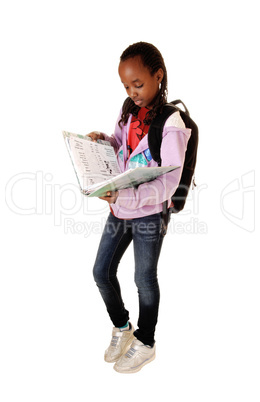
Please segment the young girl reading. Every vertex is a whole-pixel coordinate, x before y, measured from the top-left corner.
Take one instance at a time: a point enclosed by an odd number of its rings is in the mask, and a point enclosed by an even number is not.
[[[95,280],[114,326],[111,343],[105,353],[105,361],[114,363],[114,370],[123,373],[135,373],[155,358],[155,330],[157,322],[160,295],[157,274],[157,266],[163,240],[162,225],[162,214],[163,204],[166,200],[170,208],[172,195],[177,187],[180,180],[190,130],[186,129],[178,111],[167,119],[164,127],[161,154],[162,166],[177,165],[181,167],[150,182],[142,184],[137,188],[131,188],[108,193],[102,199],[110,203],[110,211],[99,246],[93,272]],[[156,47],[146,42],[138,42],[128,47],[121,55],[119,66],[119,75],[128,95],[121,110],[112,136],[97,132],[88,134],[93,140],[104,139],[110,142],[117,154],[119,165],[122,171],[139,166],[157,166],[149,151],[147,135],[151,121],[162,109],[167,100],[167,72],[162,55]],[[129,313],[124,304],[117,275],[118,263],[132,240],[133,242],[135,269],[135,283],[138,289],[139,307],[139,316],[136,331],[130,320]]]

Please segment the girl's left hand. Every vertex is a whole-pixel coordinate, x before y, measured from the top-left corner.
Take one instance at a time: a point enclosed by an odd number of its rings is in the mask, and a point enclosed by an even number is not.
[[[106,201],[110,204],[115,203],[119,194],[118,191],[110,191],[106,193],[106,196],[100,197],[99,198]]]

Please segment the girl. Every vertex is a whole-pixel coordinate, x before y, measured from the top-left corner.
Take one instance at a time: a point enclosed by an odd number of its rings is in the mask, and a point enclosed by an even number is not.
[[[105,362],[115,362],[114,369],[122,373],[133,373],[138,371],[145,365],[155,359],[155,328],[157,323],[160,293],[157,277],[157,266],[163,240],[162,225],[162,216],[163,202],[167,200],[170,208],[171,197],[178,185],[181,176],[187,143],[190,135],[190,130],[186,129],[179,112],[175,112],[165,123],[161,148],[162,166],[177,165],[181,167],[148,183],[144,183],[137,188],[133,188],[107,193],[102,199],[108,202],[111,210],[104,229],[93,270],[95,280],[106,306],[109,315],[114,326],[110,345],[105,352]],[[119,75],[128,95],[119,115],[116,125],[114,134],[110,137],[103,133],[95,132],[88,134],[93,140],[102,139],[109,141],[116,151],[120,167],[122,171],[139,166],[158,166],[149,153],[147,134],[151,121],[162,109],[167,100],[167,73],[162,56],[158,49],[151,44],[143,42],[138,42],[128,47],[121,56],[119,66]],[[129,320],[129,313],[124,305],[117,276],[118,263],[132,240],[133,241],[135,264],[135,282],[138,289],[139,305],[139,317],[136,331]]]

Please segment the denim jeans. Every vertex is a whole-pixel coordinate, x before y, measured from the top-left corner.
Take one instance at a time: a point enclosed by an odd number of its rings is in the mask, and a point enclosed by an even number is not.
[[[110,213],[105,226],[100,243],[93,271],[95,280],[105,304],[110,317],[115,327],[123,327],[129,319],[129,313],[125,308],[121,293],[120,286],[117,276],[118,265],[124,253],[133,239],[135,267],[135,283],[138,289],[139,305],[139,311],[138,328],[134,333],[135,337],[145,344],[152,346],[155,342],[154,337],[158,314],[160,294],[157,276],[157,266],[163,239],[163,236],[161,232],[162,218],[160,213],[140,218],[129,220],[118,219]]]

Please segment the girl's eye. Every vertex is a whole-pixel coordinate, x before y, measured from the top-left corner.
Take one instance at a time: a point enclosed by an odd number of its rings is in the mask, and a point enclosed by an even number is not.
[[[138,89],[142,88],[144,84],[142,84],[140,85],[135,87]],[[130,88],[128,86],[124,86],[125,90],[128,90]]]

